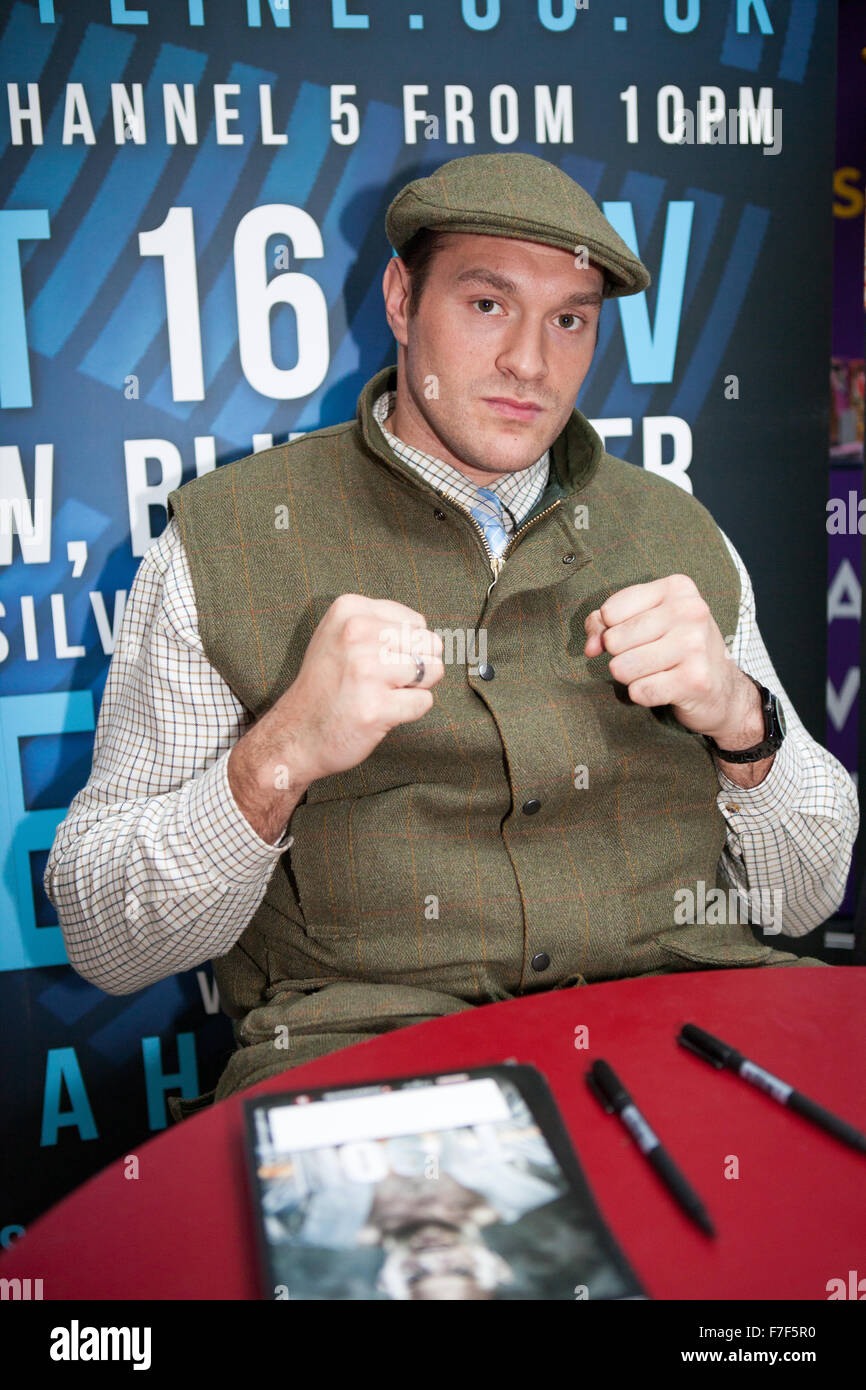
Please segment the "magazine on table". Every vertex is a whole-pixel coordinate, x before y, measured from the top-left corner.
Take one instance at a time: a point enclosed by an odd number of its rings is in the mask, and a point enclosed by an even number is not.
[[[244,1101],[247,1163],[258,1237],[262,1297],[279,1300],[621,1300],[647,1297],[602,1218],[545,1079],[534,1067],[509,1063],[359,1084],[275,1093]]]

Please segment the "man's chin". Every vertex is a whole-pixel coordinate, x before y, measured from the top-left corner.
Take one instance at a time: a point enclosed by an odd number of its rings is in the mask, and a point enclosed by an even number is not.
[[[525,470],[535,463],[550,445],[542,439],[532,442],[529,448],[525,437],[516,442],[519,448],[509,448],[509,439],[500,434],[497,438],[496,434],[489,436],[487,448],[479,465],[488,467],[493,463],[499,473]],[[473,453],[478,453],[477,442]]]

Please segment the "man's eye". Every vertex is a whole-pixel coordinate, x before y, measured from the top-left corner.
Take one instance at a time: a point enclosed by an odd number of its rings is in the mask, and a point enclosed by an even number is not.
[[[572,319],[574,327],[571,331],[577,331],[584,321],[574,314],[567,313],[559,316],[560,319]]]
[[[491,305],[499,308],[497,302],[489,298],[483,298],[472,302],[475,305]]]

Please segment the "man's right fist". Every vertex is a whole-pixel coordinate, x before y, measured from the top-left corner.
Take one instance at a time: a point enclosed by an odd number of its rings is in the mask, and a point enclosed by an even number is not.
[[[302,772],[304,783],[349,769],[364,761],[395,725],[420,719],[434,704],[431,689],[444,675],[442,636],[428,629],[423,615],[398,602],[348,593],[335,598],[314,631],[295,680],[267,714],[271,735],[279,741],[282,733],[286,738],[285,763]],[[415,655],[421,658],[424,668],[423,678],[418,682]]]

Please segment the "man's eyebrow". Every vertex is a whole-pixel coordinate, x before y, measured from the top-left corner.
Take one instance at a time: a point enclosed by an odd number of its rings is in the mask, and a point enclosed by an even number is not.
[[[473,267],[460,272],[455,278],[454,283],[458,285],[468,283],[485,284],[507,294],[519,294],[520,288],[514,281],[500,273],[484,267]],[[603,295],[597,291],[575,291],[560,302],[564,306],[603,305]]]

